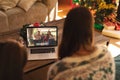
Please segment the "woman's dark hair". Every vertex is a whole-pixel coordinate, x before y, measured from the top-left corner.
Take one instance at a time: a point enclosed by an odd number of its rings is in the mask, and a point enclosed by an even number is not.
[[[59,47],[59,53],[58,51],[59,55],[58,53],[59,58],[61,58],[61,59],[65,57],[71,56],[74,53],[78,51],[81,47],[84,48],[84,49],[89,51],[92,45],[93,39],[93,17],[91,13],[88,8],[82,7],[77,7],[72,9],[68,12],[68,13],[66,18],[65,19],[63,31],[61,43]]]
[[[0,80],[23,80],[23,69],[27,61],[27,52],[26,48],[16,41],[12,40],[6,40],[8,41],[0,42],[0,64],[1,62],[0,67]]]

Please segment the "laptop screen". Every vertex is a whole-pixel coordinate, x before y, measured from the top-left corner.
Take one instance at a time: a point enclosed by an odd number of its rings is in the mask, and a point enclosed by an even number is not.
[[[57,46],[58,40],[58,28],[55,26],[42,26],[38,27],[27,27],[26,31],[27,29],[27,47],[48,47]]]

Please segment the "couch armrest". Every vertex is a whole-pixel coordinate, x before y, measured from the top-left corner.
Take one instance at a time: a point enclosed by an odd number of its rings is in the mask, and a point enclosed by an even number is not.
[[[57,16],[58,6],[58,0],[42,0],[42,1],[48,8],[48,21],[50,21],[55,20]]]

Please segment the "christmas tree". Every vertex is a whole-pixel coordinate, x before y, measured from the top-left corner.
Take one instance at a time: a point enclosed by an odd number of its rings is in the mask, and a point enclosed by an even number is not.
[[[116,17],[116,11],[115,13],[116,9],[116,1],[114,0],[73,0],[73,3],[76,4],[76,3],[80,5],[78,6],[83,6],[89,8],[93,14],[95,19],[95,26],[102,26],[104,22],[104,21],[108,19],[112,20],[113,18],[111,17],[111,16],[115,15]],[[98,29],[103,29],[101,27]],[[112,18],[112,19],[111,19],[109,18]]]

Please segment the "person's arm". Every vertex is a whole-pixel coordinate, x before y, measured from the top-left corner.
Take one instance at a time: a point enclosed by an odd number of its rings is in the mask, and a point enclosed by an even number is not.
[[[52,75],[52,68],[50,67],[47,74],[47,80],[53,80],[53,76],[55,75]]]
[[[58,71],[57,72],[58,68],[56,65],[58,63],[55,63],[51,65],[48,70],[47,76],[47,80],[54,80],[55,77]]]

